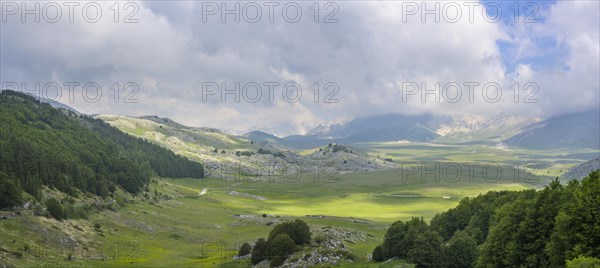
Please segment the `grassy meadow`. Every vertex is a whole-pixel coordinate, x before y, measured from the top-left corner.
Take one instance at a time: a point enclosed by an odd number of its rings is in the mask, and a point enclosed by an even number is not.
[[[18,266],[105,267],[109,266],[164,267],[241,267],[250,265],[248,260],[233,261],[232,257],[242,243],[255,241],[258,237],[266,237],[274,224],[298,218],[308,222],[314,237],[320,228],[328,226],[359,233],[362,240],[346,244],[358,257],[358,262],[366,265],[366,257],[382,239],[386,228],[396,220],[406,220],[413,216],[429,219],[435,214],[456,206],[460,199],[493,190],[516,190],[532,187],[524,183],[515,182],[508,167],[502,166],[502,177],[493,183],[476,177],[472,180],[465,172],[452,181],[443,176],[453,178],[458,174],[450,169],[437,181],[431,173],[424,181],[420,174],[405,174],[401,169],[328,175],[327,180],[314,174],[303,174],[293,180],[289,178],[245,178],[241,176],[202,180],[162,178],[150,184],[149,197],[123,197],[125,205],[116,212],[107,210],[92,214],[88,220],[73,220],[59,221],[27,215],[2,221],[2,243],[21,257],[11,260]],[[69,248],[68,236],[87,243]],[[153,196],[159,192],[158,202]],[[71,230],[64,234],[58,230]]]

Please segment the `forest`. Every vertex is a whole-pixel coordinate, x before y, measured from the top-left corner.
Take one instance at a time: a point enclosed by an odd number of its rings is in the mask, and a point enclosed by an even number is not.
[[[375,248],[372,255],[374,261],[382,261],[394,258],[403,259],[423,267],[600,267],[600,171],[594,171],[581,181],[575,180],[569,181],[567,185],[561,185],[557,179],[541,190],[534,190],[491,192],[471,198],[467,197],[462,200],[457,207],[436,215],[428,225],[422,218],[413,218],[407,222],[397,221],[386,232],[383,243]]]
[[[1,91],[0,96],[0,120],[2,124],[0,131],[0,183],[4,194],[0,206],[7,207],[16,206],[22,190],[39,199],[42,186],[52,187],[74,196],[78,191],[90,193],[106,198],[118,186],[131,193],[137,193],[145,189],[152,176],[179,178],[185,177],[204,178],[204,170],[201,164],[187,159],[157,145],[122,132],[102,121],[86,115],[78,115],[74,111],[53,108],[50,104],[40,102],[33,97],[22,93],[11,91]]]

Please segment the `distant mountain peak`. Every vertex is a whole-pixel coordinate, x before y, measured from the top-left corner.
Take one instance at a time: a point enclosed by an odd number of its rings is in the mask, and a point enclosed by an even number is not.
[[[505,140],[505,143],[514,146],[533,149],[570,148],[585,148],[600,149],[600,116],[597,110],[578,113],[562,115],[550,118],[523,128],[519,134]]]

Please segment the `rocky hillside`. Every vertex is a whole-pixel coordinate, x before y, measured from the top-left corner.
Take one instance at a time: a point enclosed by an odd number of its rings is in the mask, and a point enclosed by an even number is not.
[[[561,176],[561,179],[571,180],[575,179],[579,179],[583,178],[595,170],[599,170],[600,168],[600,157],[587,161],[570,169],[565,173]]]
[[[287,174],[299,172],[311,172],[325,168],[343,172],[364,171],[397,167],[394,163],[362,152],[355,148],[345,145],[331,144],[314,150],[314,152],[307,155],[301,155],[295,151],[271,141],[257,138],[265,136],[255,133],[251,135],[235,136],[216,129],[187,127],[169,119],[152,116],[148,116],[135,118],[123,116],[101,115],[96,116],[123,131],[132,135],[146,139],[182,155],[205,164],[206,173],[208,177],[221,177],[230,174],[242,174],[258,176],[282,172]]]

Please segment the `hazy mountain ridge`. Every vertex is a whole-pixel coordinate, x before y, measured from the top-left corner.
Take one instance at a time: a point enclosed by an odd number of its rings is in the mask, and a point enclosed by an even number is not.
[[[588,111],[586,112],[563,115],[550,118],[540,122],[529,125],[521,129],[520,133],[504,141],[508,145],[532,149],[569,148],[587,148],[600,149],[600,116],[598,111]]]
[[[443,125],[438,129],[437,133],[441,135],[436,141],[442,143],[483,142],[481,141],[498,142],[507,139],[519,133],[522,128],[541,120],[537,118],[528,118],[520,116],[500,114],[491,117],[475,116],[470,115],[454,117],[451,124]]]
[[[434,127],[437,118],[431,115],[424,115],[412,116],[396,114],[388,114],[386,115],[380,115],[357,118],[342,124],[334,124],[309,131],[310,135],[320,139],[343,139],[349,141],[370,141],[377,140],[384,141],[404,139],[410,140],[427,141],[434,139],[438,136],[431,128]]]
[[[272,132],[273,128],[262,127],[242,135],[234,135],[219,129],[204,127],[191,127],[180,124],[170,119],[157,116],[143,116],[139,118],[182,130],[212,132],[215,138],[210,140],[217,146],[222,146],[223,137],[228,137],[254,140],[287,147],[307,149],[322,146],[332,142],[350,144],[364,142],[400,141],[417,142],[458,143],[480,143],[495,144],[501,142],[509,147],[519,147],[532,149],[555,148],[600,148],[599,131],[600,125],[597,111],[582,112],[582,113],[563,115],[545,119],[527,117],[502,113],[491,116],[472,115],[439,116],[430,114],[414,115],[390,114],[361,117],[352,119],[342,118],[318,125],[303,135],[278,136]],[[39,101],[49,103],[54,107],[68,110],[81,114],[73,108],[59,102],[34,96]]]
[[[587,111],[582,113],[563,115],[545,119],[515,115],[501,114],[490,116],[473,115],[437,116],[428,114],[418,115],[403,115],[397,114],[377,115],[355,119],[342,123],[323,124],[318,126],[304,135],[292,135],[276,140],[281,144],[295,148],[310,148],[333,142],[350,144],[364,142],[402,141],[411,142],[458,143],[482,143],[492,145],[501,143],[509,147],[517,147],[533,149],[558,148],[589,148],[596,149],[600,148],[599,132],[600,125],[597,111]]]
[[[250,132],[249,132],[243,135],[242,136],[250,140],[252,140],[262,142],[268,142],[274,144],[278,144],[281,142],[281,138],[278,137],[272,134],[257,130],[254,131]]]
[[[294,135],[281,138],[279,142],[293,148],[308,148],[333,142],[345,143],[395,141],[452,143],[479,142],[496,143],[509,138],[519,133],[522,128],[540,119],[530,118],[514,115],[499,114],[492,116],[471,115],[439,116],[429,114],[417,115],[385,114],[387,115],[376,115],[359,118],[343,122],[335,122],[319,125],[304,135]]]

